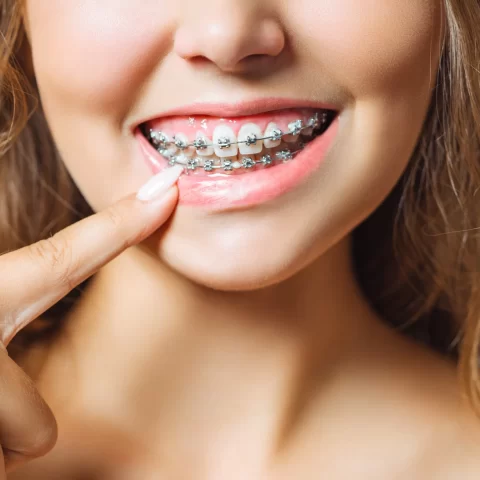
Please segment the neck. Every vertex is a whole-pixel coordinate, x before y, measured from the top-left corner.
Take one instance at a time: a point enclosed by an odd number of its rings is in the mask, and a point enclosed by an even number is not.
[[[89,355],[78,362],[88,381],[82,382],[82,400],[107,415],[125,423],[125,411],[132,411],[132,427],[142,425],[143,432],[157,432],[159,424],[172,451],[188,454],[192,462],[202,463],[198,468],[210,469],[209,461],[218,468],[219,454],[232,472],[234,458],[249,459],[252,467],[281,449],[287,442],[303,403],[320,383],[329,379],[339,363],[354,357],[378,323],[359,291],[351,269],[349,240],[344,240],[295,276],[276,285],[250,292],[231,292],[215,291],[191,282],[168,269],[140,247],[131,248],[99,272],[67,323],[68,351],[72,355],[72,342]],[[238,456],[239,444],[248,451]],[[199,446],[211,447],[211,452],[202,451]],[[246,464],[242,463],[241,473],[245,475]]]

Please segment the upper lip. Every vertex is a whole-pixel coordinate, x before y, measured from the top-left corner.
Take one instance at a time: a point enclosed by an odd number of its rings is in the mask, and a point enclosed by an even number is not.
[[[234,103],[208,102],[197,102],[187,105],[180,106],[161,112],[153,114],[136,122],[134,128],[146,122],[163,117],[202,115],[215,117],[228,118],[244,116],[248,116],[292,108],[311,108],[338,111],[339,107],[329,103],[298,99],[284,98],[259,98]]]

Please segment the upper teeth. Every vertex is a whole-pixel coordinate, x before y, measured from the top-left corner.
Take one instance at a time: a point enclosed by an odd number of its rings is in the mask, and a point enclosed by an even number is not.
[[[299,135],[304,127],[304,125],[302,121],[301,120],[297,120],[293,122],[292,122],[288,125],[289,131],[292,135]]]
[[[238,146],[236,137],[232,129],[225,125],[221,125],[216,127],[213,133],[213,140],[214,152],[216,156],[221,157],[230,157],[238,155]]]
[[[191,146],[189,145],[189,141],[187,136],[183,133],[179,133],[175,135],[174,140],[175,145],[184,155],[189,156],[193,156],[195,152],[195,149]]]
[[[318,113],[315,113],[314,116],[311,117],[307,123],[307,126],[310,128],[316,128],[319,124],[319,120]],[[326,122],[326,117],[325,120]]]
[[[149,136],[152,142],[157,148],[168,155],[174,153],[179,149],[188,156],[193,156],[195,149],[198,156],[210,156],[214,154],[220,157],[229,157],[236,156],[239,149],[241,154],[247,155],[260,153],[263,147],[272,148],[279,146],[282,139],[287,142],[295,142],[300,134],[312,135],[314,129],[328,121],[328,114],[323,112],[321,120],[316,112],[305,124],[300,118],[288,124],[288,132],[282,132],[273,121],[268,124],[264,133],[255,123],[247,123],[241,127],[237,138],[232,129],[226,125],[217,126],[214,131],[212,142],[201,131],[197,132],[195,140],[190,143],[186,135],[182,133],[177,134],[171,139],[166,133],[150,130]]]
[[[196,139],[193,143],[194,148],[196,148],[196,151],[197,155],[202,156],[209,156],[213,155],[214,151],[214,147],[210,145],[208,140],[201,131],[198,131],[196,135]]]
[[[263,148],[263,133],[260,128],[256,124],[252,123],[247,123],[240,128],[238,137],[239,149],[241,154],[246,155],[253,155],[261,152]]]
[[[275,123],[272,122],[267,125],[265,132],[265,137],[268,137],[264,140],[264,144],[266,148],[274,148],[280,145],[283,132],[279,129]]]

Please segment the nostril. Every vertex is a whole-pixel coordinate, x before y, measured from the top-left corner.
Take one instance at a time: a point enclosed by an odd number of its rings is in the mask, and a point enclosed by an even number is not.
[[[196,66],[206,66],[210,63],[215,65],[220,69],[226,72],[244,73],[253,67],[271,65],[273,60],[283,52],[286,44],[285,32],[280,24],[272,18],[266,17],[251,9],[240,7],[233,12],[221,9],[212,11],[205,15],[205,22],[190,21],[188,16],[175,34],[173,50],[180,57]]]
[[[203,67],[212,62],[207,58],[203,56],[199,55],[197,55],[190,58],[188,58],[188,60],[192,65],[193,66]]]
[[[259,75],[266,70],[271,68],[274,62],[276,62],[276,57],[271,57],[264,54],[253,54],[237,61],[229,63],[220,63],[220,61],[214,62],[211,59],[201,55],[197,55],[186,59],[194,69],[203,69],[214,66],[226,73],[245,74],[253,73]]]

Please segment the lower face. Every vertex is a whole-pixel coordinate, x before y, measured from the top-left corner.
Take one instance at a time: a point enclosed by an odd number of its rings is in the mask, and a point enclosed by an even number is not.
[[[180,202],[167,228],[156,233],[144,243],[163,261],[195,282],[224,290],[260,288],[284,280],[327,251],[376,209],[400,178],[415,147],[428,107],[439,59],[442,7],[440,0],[312,0],[245,2],[229,6],[212,1],[194,2],[161,0],[142,4],[142,9],[129,0],[52,0],[45,2],[26,0],[26,21],[37,84],[49,125],[63,159],[78,187],[95,211],[138,189],[153,173],[179,163],[185,170],[179,181]]]

